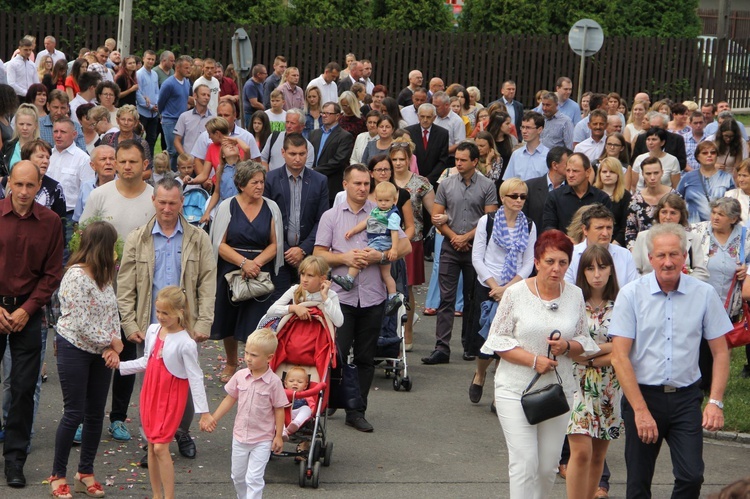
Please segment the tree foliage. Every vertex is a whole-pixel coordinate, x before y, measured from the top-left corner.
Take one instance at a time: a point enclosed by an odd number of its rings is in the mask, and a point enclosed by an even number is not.
[[[372,27],[389,30],[406,30],[410,29],[428,31],[448,31],[453,29],[453,16],[444,0],[414,0],[407,2],[400,0],[374,0],[371,4],[373,16]]]
[[[466,0],[460,22],[461,29],[470,32],[489,32],[513,34],[567,34],[574,23],[581,18],[590,18],[600,23],[606,36],[667,37],[697,37],[701,32],[701,24],[697,12],[698,0],[620,0],[616,2],[605,0],[580,0],[571,4],[565,0]]]

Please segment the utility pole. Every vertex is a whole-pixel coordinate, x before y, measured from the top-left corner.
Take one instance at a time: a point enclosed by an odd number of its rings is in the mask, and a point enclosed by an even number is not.
[[[120,52],[124,56],[131,54],[130,45],[132,36],[132,0],[120,0],[119,5],[118,30],[117,41]]]
[[[716,35],[718,39],[724,39],[729,38],[729,18],[731,14],[731,0],[718,0],[717,30]]]

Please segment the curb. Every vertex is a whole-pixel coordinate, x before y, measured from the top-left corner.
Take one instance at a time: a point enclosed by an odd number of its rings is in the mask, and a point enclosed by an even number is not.
[[[742,444],[750,444],[750,434],[746,433],[741,433],[729,431],[724,431],[710,432],[706,430],[703,430],[703,437],[706,438],[722,441],[734,442]]]

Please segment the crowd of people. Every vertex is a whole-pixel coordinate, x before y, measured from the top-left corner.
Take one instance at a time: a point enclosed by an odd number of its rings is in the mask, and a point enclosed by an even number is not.
[[[137,373],[144,372],[140,394],[140,431],[149,444],[141,464],[149,468],[154,497],[174,497],[174,471],[168,445],[173,439],[186,459],[197,455],[189,427],[198,412],[201,430],[214,431],[217,421],[237,402],[239,409],[233,433],[232,474],[238,497],[261,497],[265,462],[310,415],[304,410],[285,428],[282,408],[288,404],[281,381],[269,368],[276,337],[258,325],[269,313],[311,319],[304,299],[319,300],[336,327],[336,348],[356,364],[362,405],[346,409],[345,424],[365,433],[375,429],[366,417],[378,338],[403,300],[409,313],[402,334],[406,352],[413,349],[416,312],[436,316],[434,350],[422,359],[424,366],[449,363],[453,348],[476,366],[468,389],[471,403],[481,402],[489,367],[496,364],[491,411],[497,413],[508,448],[511,498],[548,498],[558,470],[571,498],[607,498],[609,486],[608,443],[625,435],[628,497],[648,497],[659,448],[665,439],[671,447],[676,497],[699,497],[703,475],[701,427],[713,431],[723,427],[723,397],[729,374],[729,355],[724,338],[750,294],[746,277],[750,187],[748,137],[726,103],[654,102],[642,91],[629,103],[615,93],[586,92],[580,105],[571,98],[572,80],[562,76],[528,108],[515,99],[516,83],[505,80],[499,97],[482,106],[480,90],[434,76],[426,84],[421,71],[414,69],[400,92],[374,83],[373,63],[348,53],[344,67],[332,61],[306,86],[284,56],[274,58],[271,75],[264,64],[255,64],[246,83],[214,59],[145,50],[142,57],[119,54],[113,40],[69,58],[49,35],[36,55],[34,37],[24,37],[10,60],[0,66],[0,267],[0,353],[8,403],[2,428],[6,480],[11,487],[25,487],[24,467],[45,372],[47,329],[54,328],[57,369],[64,400],[49,484],[53,497],[72,497],[66,470],[73,443],[82,445],[73,490],[101,498],[105,491],[94,476],[94,461],[104,424],[106,398],[111,389],[108,433],[119,442],[133,438],[126,422]],[[226,358],[220,377],[228,396],[211,415],[195,347],[207,339],[222,340]],[[540,384],[560,384],[570,410],[531,425],[523,397],[537,377]],[[264,299],[232,300],[231,274],[272,284]],[[182,214],[189,191],[206,191],[206,208],[196,225]],[[433,264],[426,304],[416,303],[413,287],[426,284],[425,264]],[[450,345],[456,318],[461,317],[460,347]],[[750,347],[742,374],[750,378]],[[241,343],[248,369],[239,369]]]

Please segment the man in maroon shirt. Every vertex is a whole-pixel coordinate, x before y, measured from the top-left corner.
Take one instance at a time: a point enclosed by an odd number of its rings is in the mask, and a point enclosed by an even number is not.
[[[216,62],[215,72],[214,75],[220,83],[220,89],[219,98],[220,102],[227,101],[231,103],[235,106],[236,115],[239,116],[240,111],[239,108],[239,91],[236,82],[232,79],[224,76],[222,63]]]
[[[12,365],[10,378],[12,400],[5,427],[4,457],[7,486],[18,488],[26,486],[26,481],[23,472],[32,427],[35,385],[40,371],[42,307],[48,303],[54,290],[58,288],[62,277],[63,236],[60,218],[52,211],[35,202],[35,197],[41,186],[41,174],[38,168],[29,161],[21,161],[16,164],[11,173],[8,184],[11,194],[0,202],[0,301],[0,359],[4,354],[6,345],[10,345]]]

